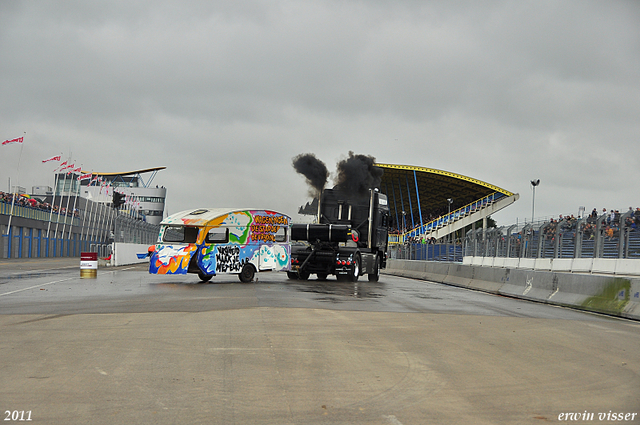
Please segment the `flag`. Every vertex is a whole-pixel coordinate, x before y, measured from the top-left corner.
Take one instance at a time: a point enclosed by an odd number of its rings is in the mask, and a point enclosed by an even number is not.
[[[69,169],[69,171],[67,171],[67,175],[74,173],[81,172],[81,167],[80,167],[73,169]],[[74,166],[69,167],[71,168]]]
[[[79,181],[87,179],[90,179],[92,175],[92,173],[86,173],[88,174],[83,174],[78,177],[77,180]]]
[[[12,139],[10,140],[6,140],[3,142],[2,143],[3,146],[8,144],[19,143],[23,143],[23,137],[19,137],[19,138]]]
[[[59,154],[58,156],[54,156],[50,158],[43,160],[42,159],[42,163],[44,163],[52,161],[59,161],[61,160],[61,156]]]

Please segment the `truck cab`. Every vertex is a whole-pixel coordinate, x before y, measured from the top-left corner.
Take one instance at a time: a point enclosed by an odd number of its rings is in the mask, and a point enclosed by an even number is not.
[[[292,246],[292,270],[287,275],[293,279],[306,279],[312,274],[316,274],[321,281],[331,274],[357,282],[360,275],[367,274],[370,281],[378,281],[381,268],[386,268],[389,216],[389,207],[386,195],[379,193],[377,189],[370,190],[370,197],[351,197],[336,189],[327,189],[323,192],[319,205],[318,223],[305,225],[299,224],[292,225],[292,240],[306,242],[307,246]]]

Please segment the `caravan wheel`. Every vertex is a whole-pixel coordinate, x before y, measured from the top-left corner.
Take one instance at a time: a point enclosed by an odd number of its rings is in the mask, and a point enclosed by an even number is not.
[[[200,272],[199,270],[198,275],[202,283],[205,283],[212,279],[213,275],[208,275],[204,273],[201,270]]]
[[[241,282],[246,283],[250,283],[253,279],[255,274],[255,270],[253,266],[253,265],[248,263],[244,265],[239,275],[239,278]]]

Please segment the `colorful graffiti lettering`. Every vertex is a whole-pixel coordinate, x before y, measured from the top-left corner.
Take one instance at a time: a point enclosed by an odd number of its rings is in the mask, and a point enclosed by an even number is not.
[[[278,226],[270,225],[265,225],[253,224],[252,223],[251,228],[252,233],[275,233],[277,232],[279,228]]]
[[[256,234],[252,234],[251,238],[256,242],[276,242],[276,237],[275,233],[270,234],[268,233],[258,233]]]
[[[254,218],[254,222],[258,224],[282,225],[288,225],[289,221],[288,217],[280,215],[264,216],[260,215],[256,215]]]
[[[239,272],[242,265],[240,261],[240,247],[233,245],[228,246],[221,246],[217,247],[217,251],[215,255],[216,259],[216,272],[220,273],[231,272]]]
[[[289,218],[281,215],[271,215],[267,216],[261,215],[255,215],[251,229],[251,240],[258,242],[272,243],[276,242],[276,235],[280,229],[280,226],[285,226],[289,225]]]

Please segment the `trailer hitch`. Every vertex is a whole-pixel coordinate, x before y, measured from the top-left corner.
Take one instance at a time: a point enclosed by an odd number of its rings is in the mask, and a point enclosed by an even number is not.
[[[314,255],[315,257],[316,249],[316,244],[312,245],[312,251],[299,268],[298,271],[298,276],[300,276],[300,272],[303,271],[303,270],[305,266]]]

